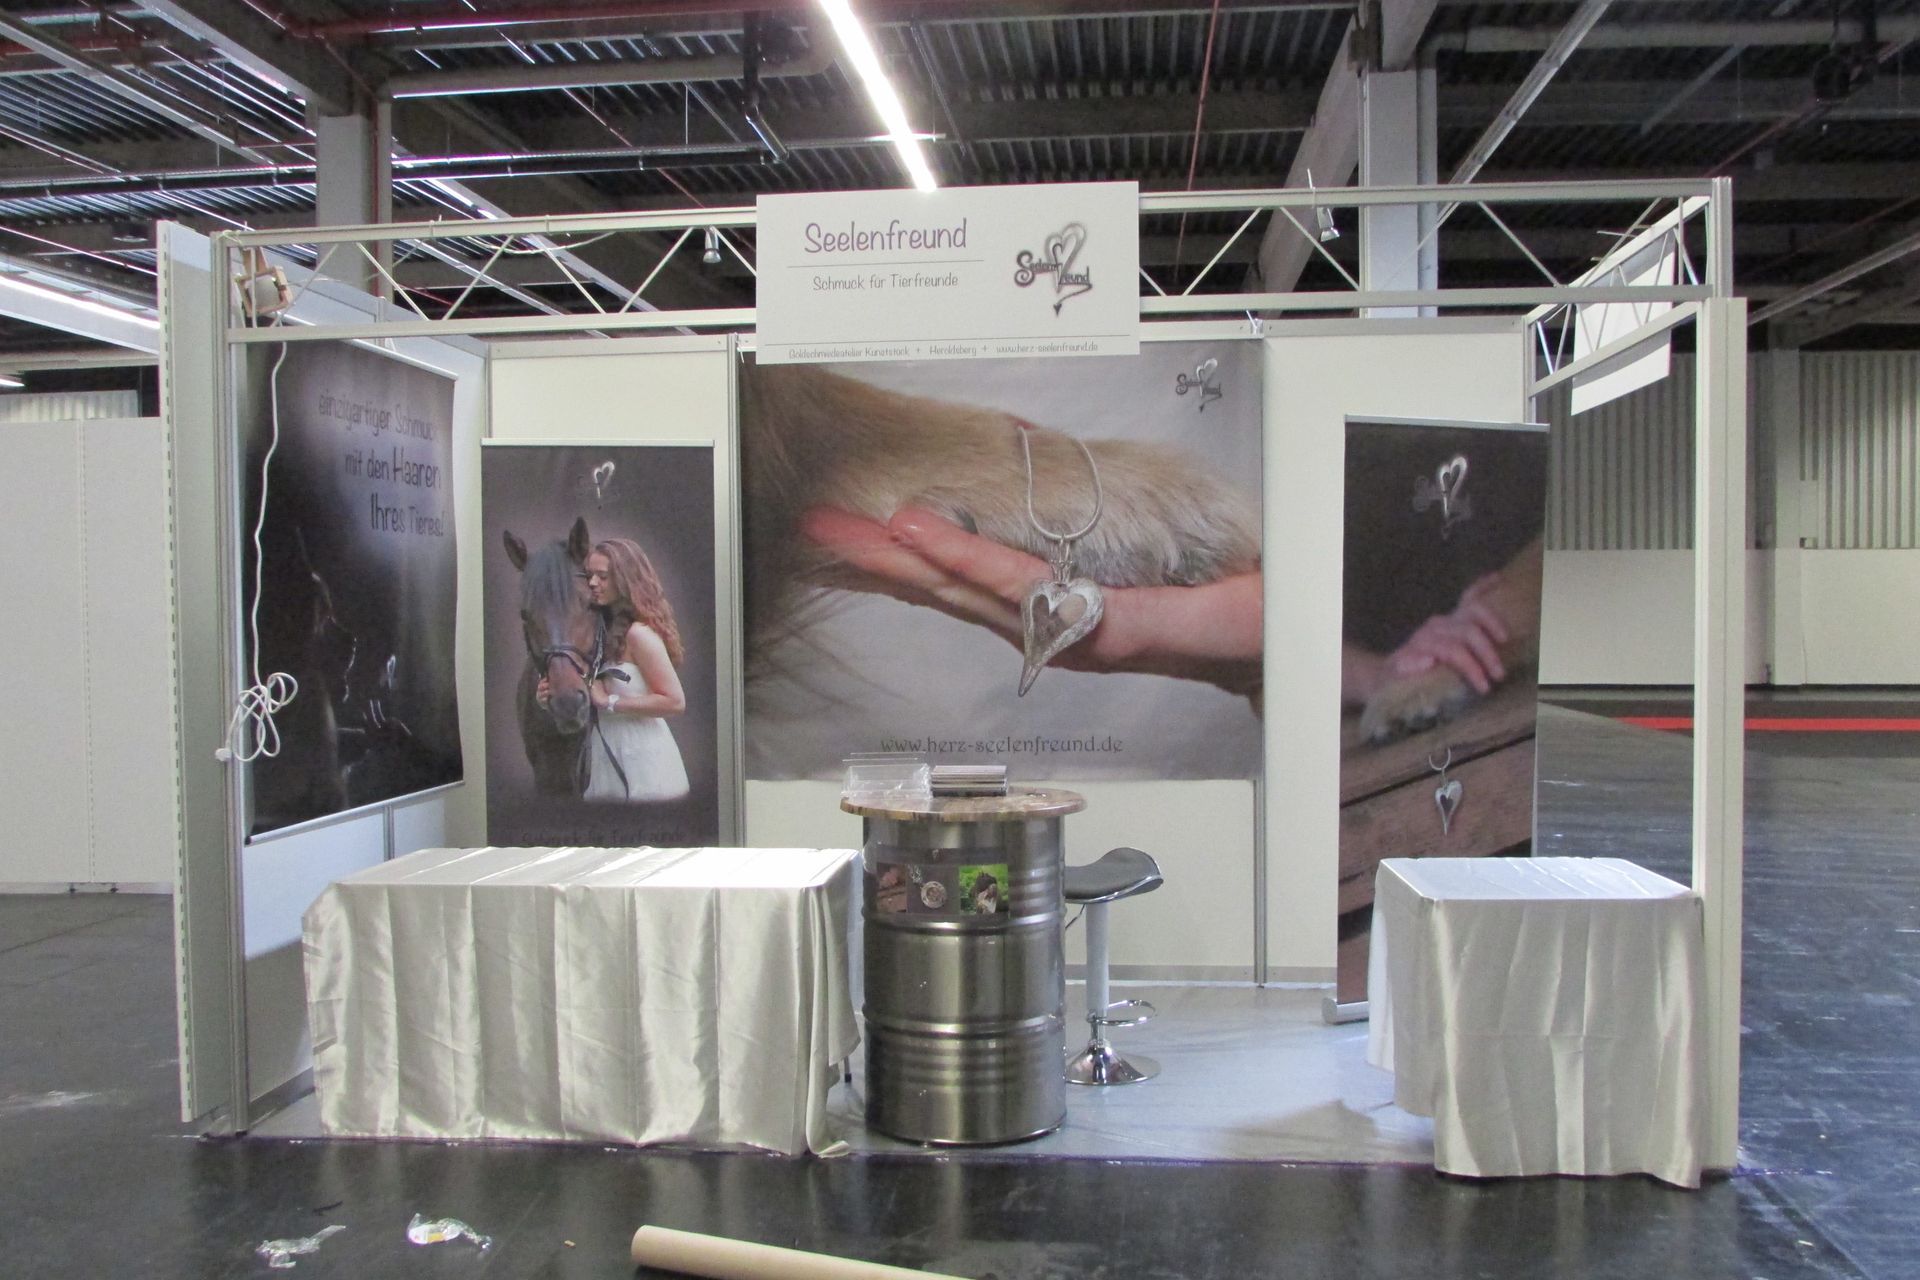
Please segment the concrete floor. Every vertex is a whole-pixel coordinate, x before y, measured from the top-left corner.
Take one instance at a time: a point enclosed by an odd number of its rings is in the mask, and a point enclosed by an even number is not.
[[[1920,1231],[1912,1205],[1920,1177],[1920,768],[1915,742],[1880,735],[1850,751],[1841,734],[1801,746],[1757,735],[1750,763],[1742,1172],[1689,1194],[1641,1178],[1462,1181],[1416,1166],[865,1153],[830,1161],[580,1147],[200,1139],[176,1123],[169,904],[149,897],[0,898],[0,1276],[26,1278],[125,1273],[156,1277],[262,1276],[255,1243],[345,1224],[296,1275],[578,1277],[632,1274],[625,1241],[641,1222],[704,1230],[972,1277],[1479,1276],[1904,1277],[1920,1274]],[[1621,855],[1686,878],[1688,745],[1685,738],[1550,710],[1541,723],[1541,852]],[[463,1244],[411,1247],[403,1233],[412,1212],[463,1217],[497,1241],[485,1256]]]

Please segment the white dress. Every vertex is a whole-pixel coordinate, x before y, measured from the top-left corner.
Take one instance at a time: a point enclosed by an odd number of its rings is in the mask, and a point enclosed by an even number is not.
[[[682,757],[666,720],[656,716],[638,716],[602,711],[592,732],[590,778],[583,798],[591,802],[634,803],[677,800],[689,794],[689,780]],[[622,662],[610,669],[626,673],[626,682],[611,681],[610,689],[624,701],[650,692],[637,666]]]

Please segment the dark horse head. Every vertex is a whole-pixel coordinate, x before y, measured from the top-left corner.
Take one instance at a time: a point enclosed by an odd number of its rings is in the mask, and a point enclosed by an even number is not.
[[[502,533],[507,555],[521,575],[520,617],[528,660],[517,689],[516,706],[523,740],[539,791],[579,795],[586,789],[588,760],[585,740],[594,719],[587,685],[598,673],[604,657],[605,634],[601,616],[591,607],[585,587],[583,565],[591,545],[585,521],[577,518],[566,538],[530,549],[510,531]],[[550,694],[546,708],[540,707],[534,694],[541,678],[547,680]]]

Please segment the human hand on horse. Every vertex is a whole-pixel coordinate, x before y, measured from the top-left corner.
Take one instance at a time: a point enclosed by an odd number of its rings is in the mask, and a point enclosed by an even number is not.
[[[908,507],[883,524],[837,508],[815,507],[804,514],[800,526],[804,535],[868,577],[877,591],[911,603],[931,606],[959,619],[986,626],[1019,648],[1023,634],[1020,603],[1034,582],[1051,578],[1053,570],[1042,560],[970,532],[932,512]],[[1262,578],[1256,571],[1197,586],[1103,588],[1106,612],[1093,633],[1055,658],[1053,665],[1076,670],[1154,673],[1204,681],[1235,693],[1253,693],[1260,686],[1263,625]]]
[[[534,696],[536,704],[544,710],[549,706],[551,695],[550,683],[547,677],[541,676],[536,684]]]

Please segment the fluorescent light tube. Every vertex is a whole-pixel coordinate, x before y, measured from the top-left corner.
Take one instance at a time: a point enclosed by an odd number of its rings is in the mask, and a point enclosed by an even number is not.
[[[159,328],[159,321],[118,306],[113,306],[0,274],[0,287],[11,288],[44,301],[52,301],[116,319],[155,329]]]
[[[19,389],[24,388],[25,384],[23,380],[13,375],[7,374],[0,374],[0,389]]]
[[[897,92],[887,77],[867,31],[853,11],[849,0],[820,0],[820,5],[832,24],[846,56],[858,74],[914,186],[921,191],[934,191],[938,185],[909,121]]]

